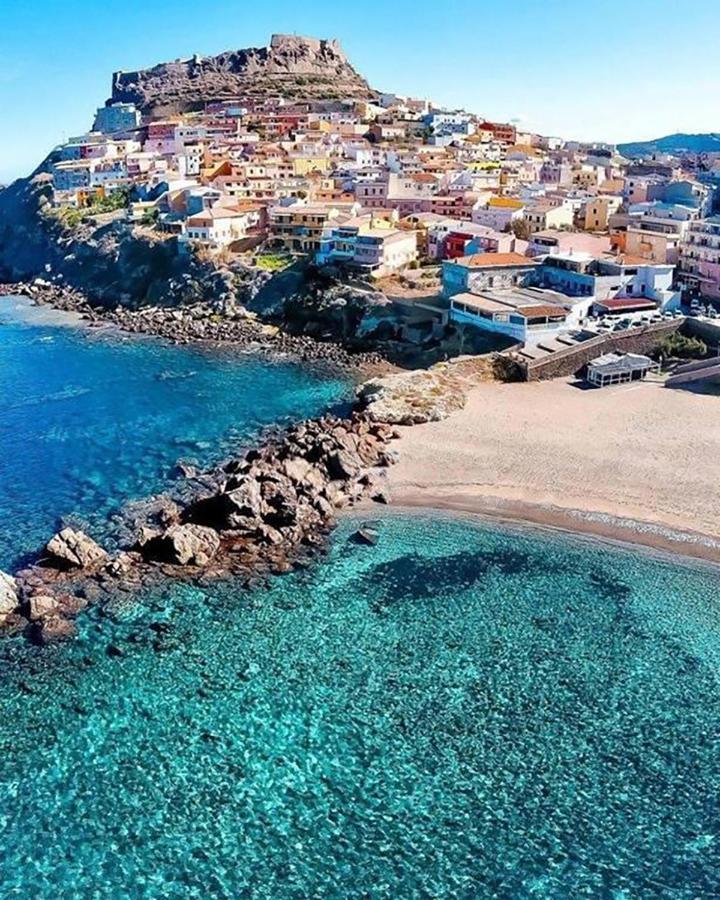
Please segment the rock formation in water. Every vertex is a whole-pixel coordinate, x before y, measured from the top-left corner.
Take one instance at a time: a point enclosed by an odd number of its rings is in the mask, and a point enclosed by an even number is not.
[[[112,556],[85,534],[67,527],[52,538],[36,564],[11,577],[0,573],[0,626],[25,632],[38,644],[74,634],[74,619],[92,598],[95,602],[120,590],[134,592],[157,576],[169,575],[183,578],[280,573],[308,560],[323,544],[338,512],[366,498],[382,503],[389,502],[382,471],[396,460],[389,444],[397,435],[393,428],[357,412],[347,419],[330,416],[301,422],[215,471],[193,479],[184,499],[155,498],[144,504],[133,504],[113,542],[121,548]]]
[[[353,68],[336,40],[322,40],[291,35],[273,35],[270,46],[229,51],[213,57],[198,56],[159,64],[149,69],[132,72],[116,72],[113,77],[111,103],[132,102],[145,113],[157,116],[202,109],[206,103],[225,99],[276,96],[292,99],[341,100],[370,98],[374,95],[366,80]]]

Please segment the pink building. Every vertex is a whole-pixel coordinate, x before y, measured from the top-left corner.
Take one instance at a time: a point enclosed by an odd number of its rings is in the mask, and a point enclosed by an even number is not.
[[[680,246],[678,274],[685,292],[690,296],[698,296],[711,300],[720,300],[720,216],[714,216],[709,218],[692,222]]]

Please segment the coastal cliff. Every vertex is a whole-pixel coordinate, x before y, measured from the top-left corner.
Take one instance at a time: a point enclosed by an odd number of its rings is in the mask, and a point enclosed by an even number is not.
[[[257,328],[251,328],[248,317],[277,326],[290,335],[342,345],[356,353],[376,350],[379,338],[394,330],[391,305],[382,292],[357,289],[300,261],[282,272],[270,272],[237,259],[228,263],[192,254],[178,254],[175,240],[130,223],[122,211],[98,216],[87,216],[70,228],[55,213],[51,204],[52,180],[46,172],[50,157],[31,178],[20,179],[0,193],[0,282],[8,292],[28,292],[38,300],[66,309],[121,317],[116,323],[131,330],[162,334],[176,340],[200,339],[227,340],[238,343],[257,340]],[[128,312],[151,308],[159,311],[153,317],[130,321]],[[374,334],[367,324],[377,319],[383,326],[383,333]],[[316,356],[335,355],[327,344],[318,346]]]
[[[322,40],[292,35],[273,35],[269,47],[234,50],[211,57],[194,56],[188,59],[162,63],[148,69],[134,72],[116,72],[113,77],[111,103],[132,102],[145,113],[157,116],[202,109],[206,103],[239,96],[248,98],[279,95],[291,99],[341,100],[350,97],[354,99],[369,98],[374,94],[367,82],[352,66],[336,40]]]
[[[132,227],[122,212],[87,218],[70,228],[54,212],[51,202],[52,180],[46,170],[52,158],[48,158],[36,173],[27,179],[19,179],[0,194],[0,282],[30,281],[37,277],[52,277],[85,294],[97,305],[135,307],[150,303],[177,306],[196,301],[219,286],[213,281],[218,267],[190,256],[182,257],[177,254],[174,243]]]

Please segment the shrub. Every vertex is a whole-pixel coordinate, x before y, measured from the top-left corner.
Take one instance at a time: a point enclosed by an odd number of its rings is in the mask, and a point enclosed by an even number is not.
[[[707,354],[707,346],[700,338],[685,336],[679,332],[675,332],[664,338],[658,345],[655,351],[657,357],[688,359],[703,359]]]
[[[279,271],[285,268],[291,263],[291,259],[286,255],[279,253],[265,253],[258,255],[255,259],[255,265],[259,268],[269,271]]]
[[[492,361],[492,368],[495,379],[502,382],[517,382],[525,380],[521,367],[513,360],[505,356],[498,354],[494,354]]]

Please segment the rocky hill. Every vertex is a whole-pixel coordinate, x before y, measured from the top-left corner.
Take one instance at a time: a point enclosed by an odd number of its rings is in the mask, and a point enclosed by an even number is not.
[[[666,153],[674,155],[720,152],[720,133],[694,134],[677,133],[648,141],[634,142],[618,144],[618,150],[624,157],[629,158],[648,156],[654,153]]]
[[[351,65],[337,41],[285,35],[273,35],[270,46],[225,52],[215,57],[199,57],[159,64],[149,69],[133,72],[118,72],[114,74],[110,102],[134,102],[144,113],[158,116],[201,109],[207,102],[239,97],[281,95],[290,99],[319,99],[369,98],[374,94],[367,82]]]

